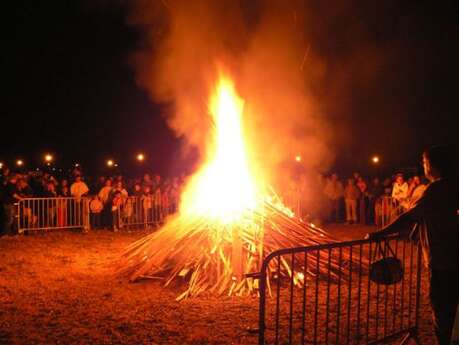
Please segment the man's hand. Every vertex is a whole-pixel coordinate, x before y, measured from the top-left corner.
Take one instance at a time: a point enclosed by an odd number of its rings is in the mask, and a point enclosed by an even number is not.
[[[377,231],[370,233],[368,233],[365,237],[365,239],[376,240],[382,239],[392,235],[400,233],[396,223],[392,222],[394,223],[392,223]]]
[[[385,237],[385,236],[381,231],[377,231],[372,233],[367,233],[364,238],[364,239],[369,240],[377,240]]]

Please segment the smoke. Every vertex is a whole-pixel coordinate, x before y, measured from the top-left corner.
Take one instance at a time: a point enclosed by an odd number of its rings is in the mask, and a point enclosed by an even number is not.
[[[303,158],[303,164],[310,170],[322,170],[327,168],[333,159],[329,146],[332,132],[326,123],[325,116],[321,110],[320,103],[314,94],[314,86],[317,80],[323,77],[325,66],[315,54],[305,34],[306,20],[305,16],[306,10],[300,1],[267,2],[263,8],[258,22],[252,33],[248,48],[242,60],[242,77],[241,88],[247,102],[247,111],[250,127],[249,134],[253,134],[256,145],[255,151],[263,156],[259,160],[266,164],[266,171],[279,171],[276,167],[282,162],[293,162],[295,155],[300,154]]]
[[[241,38],[245,32],[238,6],[234,5],[232,1],[160,1],[138,0],[129,19],[135,25],[141,27],[145,35],[143,45],[134,57],[134,65],[136,69],[138,83],[148,91],[154,102],[172,105],[164,114],[171,128],[190,145],[201,148],[209,130],[210,123],[207,114],[207,105],[210,88],[215,81],[216,73],[216,62],[231,59],[234,52],[242,50]]]
[[[333,157],[327,146],[331,133],[325,122],[311,89],[314,81],[322,76],[325,67],[315,55],[305,35],[305,10],[299,1],[270,1],[248,2],[203,0],[187,1],[160,1],[136,0],[129,22],[144,31],[144,42],[134,57],[138,83],[147,90],[154,101],[174,105],[165,115],[168,123],[178,136],[184,138],[188,144],[202,148],[210,125],[207,113],[207,102],[210,89],[214,84],[218,67],[224,65],[235,79],[238,91],[246,101],[245,112],[246,132],[250,139],[253,159],[262,163],[266,171],[275,171],[278,164],[286,160],[293,161],[295,155],[300,154],[305,158],[305,163],[315,169],[328,167]]]

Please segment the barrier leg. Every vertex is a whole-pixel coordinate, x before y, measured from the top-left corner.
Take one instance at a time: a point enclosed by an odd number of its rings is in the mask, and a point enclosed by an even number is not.
[[[83,228],[83,232],[85,233],[89,231],[90,227],[90,221],[89,216],[90,218],[89,205],[89,200],[85,198],[85,199],[82,200],[82,214]]]
[[[400,345],[403,345],[408,344],[409,340],[412,339],[413,339],[414,343],[418,345],[420,345],[420,343],[418,335],[416,330],[410,330],[404,337],[400,343]]]

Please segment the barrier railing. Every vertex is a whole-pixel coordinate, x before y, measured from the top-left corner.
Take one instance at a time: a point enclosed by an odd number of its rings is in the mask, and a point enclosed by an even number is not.
[[[421,284],[421,247],[398,237],[378,242],[365,240],[277,250],[264,259],[260,273],[259,344],[378,344],[389,339],[404,336],[402,344],[412,337],[417,343],[417,337]],[[369,279],[369,268],[373,259],[372,254],[379,243],[385,248],[389,245],[403,264],[404,274],[400,282],[392,285],[380,285]]]
[[[165,218],[169,215],[175,213],[177,208],[176,205],[165,203],[162,199],[157,199],[153,196],[141,196],[139,197],[133,196],[125,199],[120,208],[118,214],[118,222],[119,227],[157,226],[163,223]]]
[[[17,230],[19,234],[28,231],[79,228],[86,230],[92,227],[111,227],[115,228],[130,227],[143,227],[160,225],[168,215],[176,212],[177,206],[171,203],[166,203],[161,199],[151,196],[133,197],[125,198],[115,211],[111,209],[111,205],[101,205],[102,208],[96,212],[90,209],[90,199],[85,197],[78,199],[71,197],[41,198],[25,198],[20,200],[16,205]]]
[[[404,211],[403,208],[398,201],[393,198],[389,196],[383,196],[378,200],[379,204],[376,206],[380,208],[376,213],[380,219],[376,223],[382,227],[383,227],[389,224],[398,216]]]
[[[56,198],[25,198],[20,200],[17,204],[16,214],[17,218],[17,228],[19,234],[25,231],[48,230],[55,229],[76,228],[89,229],[89,204],[87,198],[58,197]]]

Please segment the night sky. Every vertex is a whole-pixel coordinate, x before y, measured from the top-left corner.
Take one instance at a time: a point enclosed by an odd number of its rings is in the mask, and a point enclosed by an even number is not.
[[[45,152],[54,152],[59,166],[67,166],[78,161],[90,171],[102,167],[106,158],[113,158],[126,170],[135,167],[134,154],[139,151],[147,153],[150,170],[168,173],[186,168],[179,158],[180,143],[166,125],[161,114],[167,106],[152,103],[145,92],[137,86],[130,58],[139,46],[141,34],[126,24],[127,2],[66,1],[15,1],[4,7],[4,37],[2,53],[3,105],[0,144],[0,161],[11,163],[17,157],[23,158],[29,166],[36,166]],[[457,142],[459,98],[458,93],[459,36],[458,11],[454,1],[401,1],[390,0],[381,2],[365,1],[349,1],[348,9],[332,23],[323,24],[333,2],[310,1],[317,15],[309,28],[312,47],[328,66],[320,90],[327,119],[333,126],[337,139],[333,150],[337,153],[336,168],[345,171],[367,169],[369,157],[374,153],[380,154],[386,166],[394,169],[415,164],[422,149],[432,144]],[[360,47],[371,48],[381,62],[377,63],[378,72],[369,78],[352,78],[353,69],[347,70],[351,59],[355,66],[359,64],[358,54]],[[340,86],[338,98],[335,92],[337,82]]]

